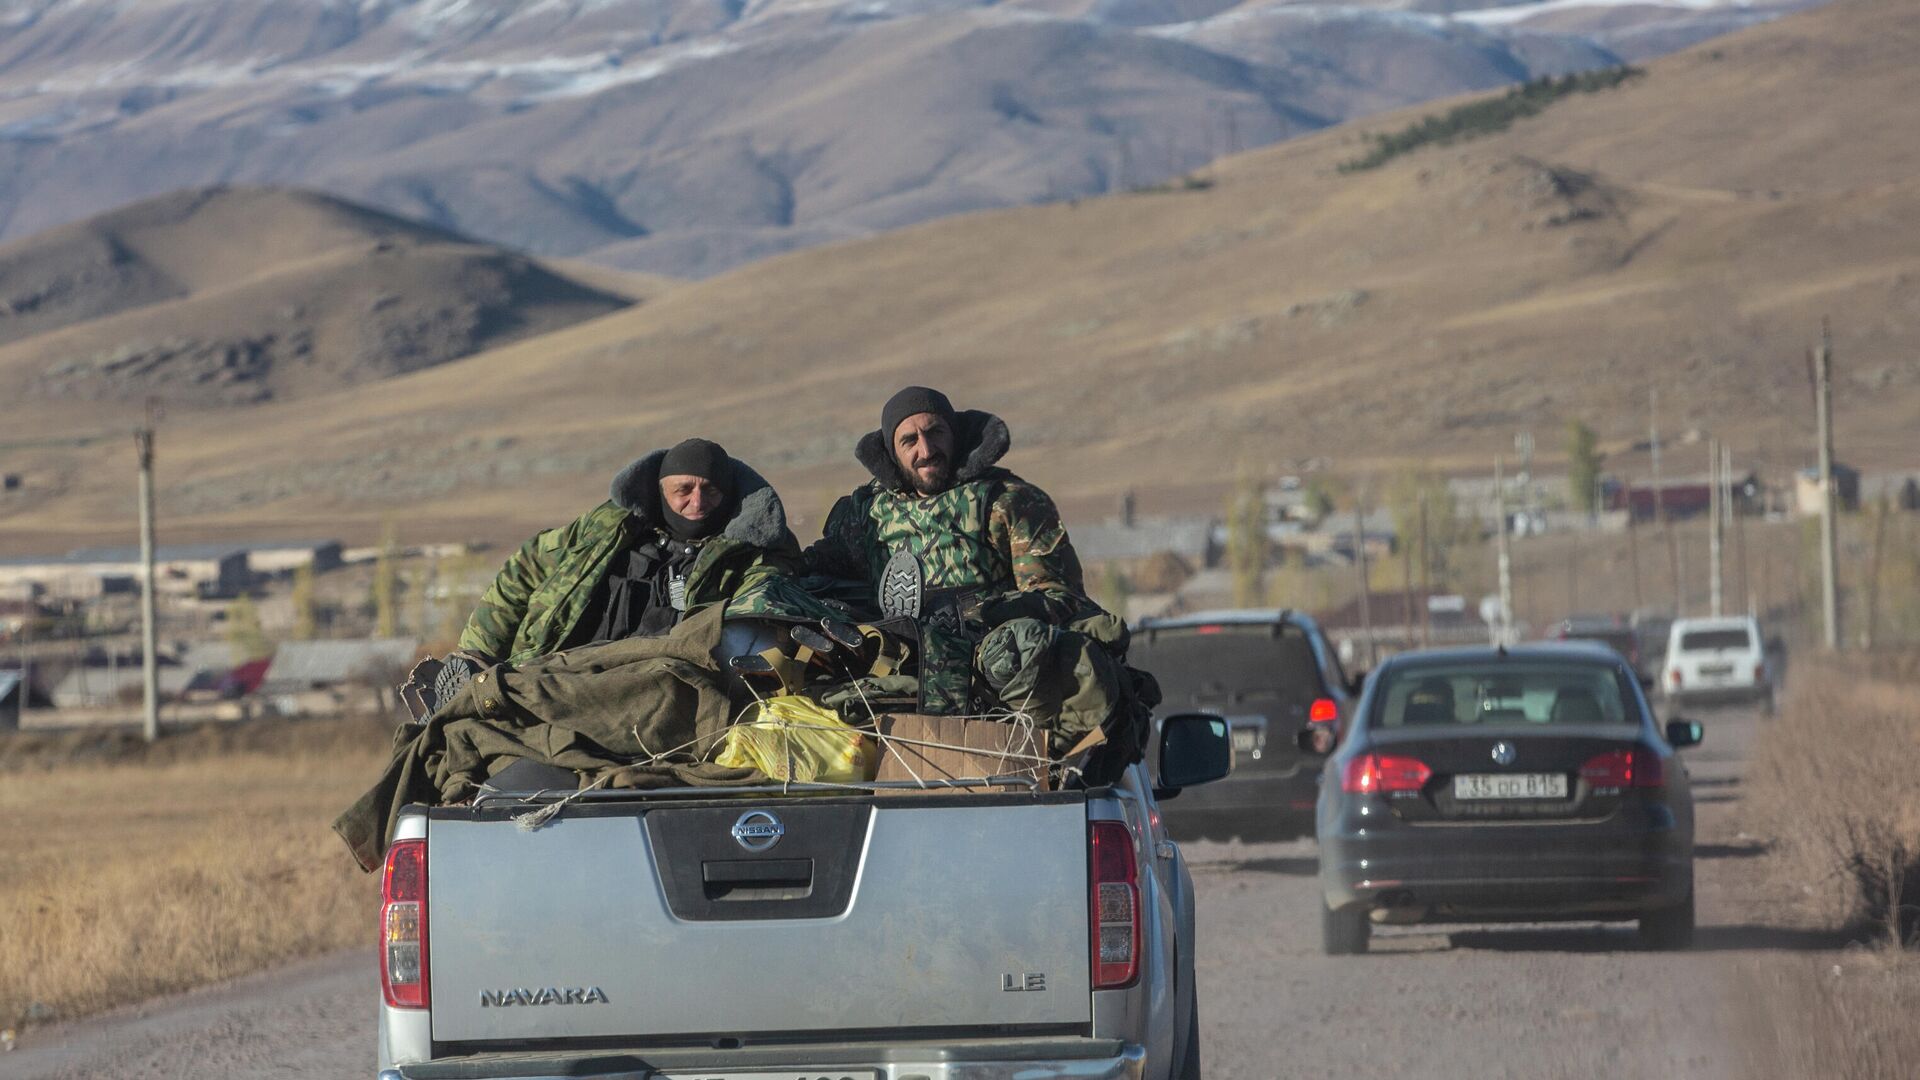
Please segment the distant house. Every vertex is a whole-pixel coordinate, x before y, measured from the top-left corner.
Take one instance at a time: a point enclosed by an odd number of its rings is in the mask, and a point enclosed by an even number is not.
[[[54,686],[49,694],[55,708],[67,709],[107,707],[137,701],[143,693],[143,668],[137,661],[109,667],[82,665],[71,668]],[[174,662],[157,666],[156,679],[161,700],[178,700],[194,689],[212,689],[218,676]]]
[[[1144,559],[1164,552],[1178,555],[1193,566],[1207,566],[1218,560],[1214,532],[1217,523],[1207,518],[1166,518],[1162,519],[1139,519],[1131,523],[1118,521],[1072,526],[1069,532],[1075,551],[1083,561],[1098,562]]]
[[[1461,596],[1438,592],[1423,592],[1418,589],[1369,592],[1364,610],[1358,595],[1337,606],[1313,613],[1328,636],[1342,646],[1343,657],[1363,658],[1369,625],[1376,655],[1418,647],[1424,636],[1435,645],[1487,644],[1489,629]]]
[[[1661,514],[1672,520],[1681,520],[1708,513],[1712,505],[1713,487],[1711,480],[1705,477],[1681,477],[1664,480],[1657,490],[1651,483],[1622,484],[1610,481],[1603,488],[1602,497],[1605,509],[1616,512],[1626,511],[1635,522],[1653,521]],[[1759,513],[1763,508],[1765,491],[1757,474],[1751,473],[1735,477],[1731,485],[1733,513],[1743,516]]]
[[[62,556],[46,556],[0,560],[0,587],[33,582],[57,599],[83,600],[114,592],[131,590],[143,571],[138,548],[80,548]],[[160,592],[179,595],[230,596],[247,587],[249,575],[246,552],[229,544],[162,546],[155,551],[156,587]]]
[[[1801,516],[1817,516],[1822,513],[1822,504],[1825,491],[1817,467],[1800,470],[1795,477],[1795,508]],[[1835,462],[1832,466],[1835,499],[1838,509],[1845,511],[1857,510],[1859,506],[1861,485],[1860,473],[1851,467]]]
[[[258,692],[272,663],[272,658],[264,658],[246,662],[231,669],[220,679],[218,687],[219,695],[224,698],[242,697]]]
[[[256,574],[274,576],[286,575],[307,566],[316,574],[326,573],[343,565],[343,544],[337,540],[300,540],[253,543],[244,545],[250,570]]]
[[[384,679],[402,672],[412,664],[418,652],[416,640],[391,638],[285,642],[279,646],[259,685],[259,692],[268,695],[284,695],[343,686],[372,679]]]

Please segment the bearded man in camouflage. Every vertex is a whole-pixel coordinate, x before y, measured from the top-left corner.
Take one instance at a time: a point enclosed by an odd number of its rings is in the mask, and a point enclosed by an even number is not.
[[[1099,608],[1085,596],[1082,569],[1053,501],[1042,490],[996,464],[1010,448],[1010,432],[1001,418],[979,410],[956,411],[944,393],[918,386],[902,389],[884,405],[880,428],[860,438],[854,454],[873,479],[836,503],[818,540],[806,552],[814,572],[856,580],[882,590],[898,554],[916,555],[923,578],[918,584],[928,596],[968,594],[967,620],[983,631],[1022,617],[1059,625]],[[938,660],[939,645],[924,640],[923,660]]]

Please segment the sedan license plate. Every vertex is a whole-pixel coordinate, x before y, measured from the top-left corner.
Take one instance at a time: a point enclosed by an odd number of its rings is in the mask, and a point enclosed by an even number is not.
[[[651,1074],[651,1080],[878,1080],[878,1071],[873,1069],[843,1070],[839,1069],[817,1070],[760,1071],[692,1072],[678,1071],[667,1073]]]
[[[1232,733],[1232,739],[1234,750],[1242,752],[1250,752],[1258,748],[1258,733],[1253,728],[1235,729]]]
[[[1464,774],[1454,776],[1453,797],[1458,800],[1524,799],[1563,799],[1567,797],[1568,783],[1566,774]]]

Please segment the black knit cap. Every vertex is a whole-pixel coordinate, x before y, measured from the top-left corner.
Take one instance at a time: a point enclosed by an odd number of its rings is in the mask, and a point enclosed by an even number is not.
[[[906,418],[923,413],[932,413],[944,419],[951,430],[957,423],[957,415],[948,398],[942,392],[921,386],[909,386],[894,394],[884,406],[880,431],[887,443],[891,445],[895,430]]]
[[[690,438],[671,448],[661,461],[659,475],[663,477],[683,475],[698,477],[720,485],[723,490],[731,483],[730,455],[719,445],[706,439]]]

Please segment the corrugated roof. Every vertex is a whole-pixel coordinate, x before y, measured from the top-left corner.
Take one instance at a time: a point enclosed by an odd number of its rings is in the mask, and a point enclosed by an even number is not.
[[[113,668],[79,667],[73,669],[55,685],[50,695],[55,706],[68,707],[114,703],[139,690],[142,685],[143,673],[141,665],[134,663]],[[157,669],[158,690],[163,694],[176,695],[186,690],[202,672],[182,666],[162,666]]]
[[[418,649],[418,643],[412,639],[351,639],[293,642],[279,645],[261,688],[269,692],[342,683],[367,675],[410,665]]]
[[[1142,558],[1165,552],[1187,555],[1202,555],[1207,549],[1215,523],[1206,519],[1150,520],[1127,525],[1112,522],[1087,525],[1075,525],[1068,531],[1074,548],[1083,560]]]

